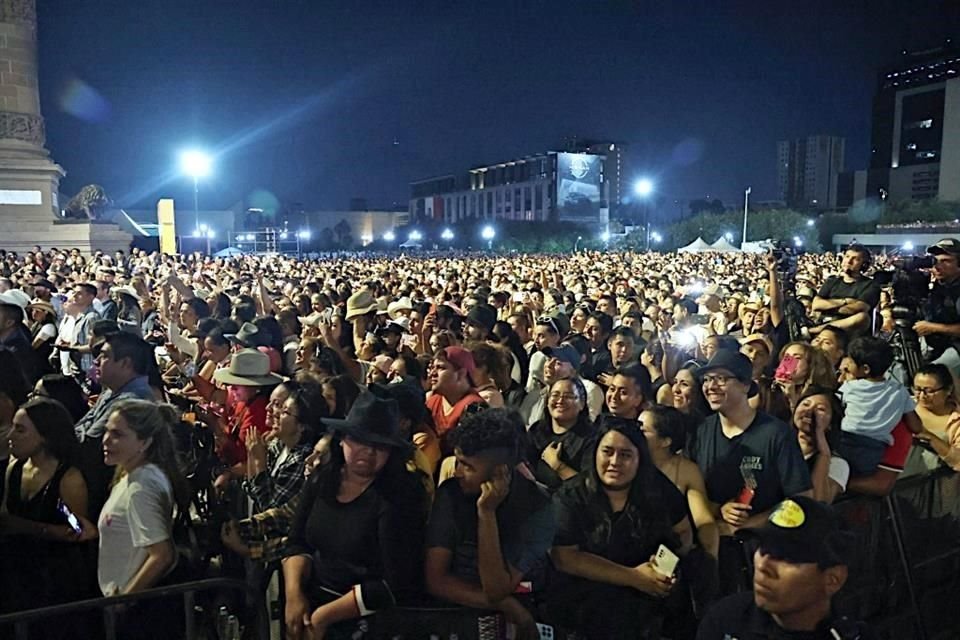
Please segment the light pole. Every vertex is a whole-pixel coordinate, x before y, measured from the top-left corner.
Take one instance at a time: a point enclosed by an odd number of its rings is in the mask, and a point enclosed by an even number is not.
[[[578,245],[581,240],[582,240],[582,236],[580,236],[578,235],[576,240],[575,242],[574,253],[577,253],[578,249]]]
[[[492,250],[492,242],[495,237],[495,229],[491,226],[485,226],[482,231],[482,238],[488,242],[488,251]]]
[[[203,152],[194,150],[184,152],[181,156],[181,167],[184,173],[193,178],[194,192],[195,229],[194,236],[199,235],[200,230],[199,213],[199,179],[208,176],[210,172],[212,164],[211,158]]]
[[[749,199],[752,189],[753,188],[749,187],[744,191],[744,204],[743,227],[741,245],[742,251],[747,241],[747,224]]]
[[[644,250],[649,252],[650,236],[649,211],[649,198],[652,194],[654,190],[654,183],[648,178],[640,178],[634,185],[634,192],[643,203],[643,211],[645,243]]]

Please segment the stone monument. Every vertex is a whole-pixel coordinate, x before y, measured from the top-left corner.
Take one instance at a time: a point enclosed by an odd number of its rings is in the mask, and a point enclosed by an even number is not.
[[[41,113],[38,85],[36,0],[0,0],[0,248],[18,251],[28,250],[33,246],[68,248],[77,247],[87,254],[97,249],[111,252],[129,247],[131,236],[112,223],[93,223],[87,220],[67,221],[60,218],[61,205],[58,201],[59,180],[65,175],[64,170],[50,158],[45,146],[45,126]]]

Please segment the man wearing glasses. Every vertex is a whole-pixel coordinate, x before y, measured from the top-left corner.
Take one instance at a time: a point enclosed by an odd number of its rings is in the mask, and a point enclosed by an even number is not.
[[[751,408],[748,398],[756,389],[750,360],[741,353],[721,349],[696,373],[710,408],[716,413],[703,421],[694,434],[687,453],[700,468],[706,482],[707,494],[718,520],[721,536],[720,559],[721,579],[739,576],[740,551],[730,537],[739,529],[760,526],[777,503],[790,496],[811,494],[811,478],[795,436],[787,424],[763,412]]]

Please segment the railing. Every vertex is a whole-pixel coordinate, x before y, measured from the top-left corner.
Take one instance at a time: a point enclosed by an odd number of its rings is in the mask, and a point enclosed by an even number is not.
[[[16,640],[28,640],[31,623],[56,617],[70,615],[98,609],[104,612],[104,640],[116,640],[117,607],[134,604],[144,601],[182,595],[184,611],[184,639],[193,640],[198,639],[195,615],[196,593],[208,591],[237,591],[248,593],[250,588],[243,581],[226,578],[213,578],[154,588],[136,593],[106,598],[95,598],[8,614],[0,616],[0,627],[14,626]]]

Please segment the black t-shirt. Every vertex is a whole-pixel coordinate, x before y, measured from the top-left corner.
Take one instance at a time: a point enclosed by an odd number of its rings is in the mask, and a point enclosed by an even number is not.
[[[558,474],[540,458],[547,446],[555,442],[561,442],[560,460],[569,467],[580,472],[585,461],[589,463],[589,454],[592,448],[594,429],[588,419],[582,420],[563,434],[556,434],[552,428],[552,421],[548,416],[532,426],[527,436],[530,446],[527,457],[537,480],[551,489],[559,488],[563,482]]]
[[[301,501],[292,523],[285,556],[308,555],[314,560],[310,589],[313,593],[319,585],[343,593],[355,585],[385,580],[395,595],[414,592],[422,585],[422,545],[426,521],[426,493],[418,477],[412,476],[401,481],[391,480],[393,487],[383,487],[380,479],[350,503],[341,503],[326,489],[333,480],[327,472],[312,476],[303,489]]]
[[[923,307],[923,318],[927,321],[946,324],[960,324],[960,278],[951,283],[943,284],[935,282]],[[925,340],[931,351],[931,359],[938,357],[949,347],[960,342],[954,337],[944,334],[932,334],[925,336]]]
[[[862,301],[868,304],[871,309],[875,308],[879,302],[881,288],[873,279],[863,276],[852,283],[845,282],[841,276],[830,276],[822,286],[818,294],[820,298],[833,299],[851,298]]]
[[[768,510],[786,497],[798,494],[812,488],[811,478],[793,429],[785,423],[763,412],[757,412],[753,422],[744,432],[730,439],[723,432],[718,415],[709,416],[698,427],[688,448],[689,457],[698,464],[705,479],[708,497],[713,502],[721,505],[738,497],[745,484],[743,472],[752,473],[757,485],[751,505],[754,513]]]
[[[591,553],[625,566],[636,566],[648,561],[662,543],[677,553],[679,541],[671,529],[687,517],[687,501],[672,482],[658,470],[651,472],[652,494],[657,496],[657,504],[630,506],[620,513],[613,513],[607,495],[602,491],[596,492],[588,490],[585,473],[570,480],[554,495],[558,509],[558,527],[554,542],[555,546],[578,546],[580,551]],[[644,499],[632,495],[631,501]]]
[[[507,499],[496,509],[501,550],[506,562],[525,575],[544,563],[556,528],[555,512],[550,498],[533,483],[514,472]],[[426,547],[443,547],[453,552],[451,571],[457,577],[479,585],[478,558],[478,530],[476,496],[465,496],[457,479],[448,479],[437,489],[428,527]]]
[[[842,618],[830,618],[822,622],[814,631],[803,632],[782,630],[770,615],[756,606],[752,592],[743,592],[723,599],[715,604],[700,623],[696,640],[724,640],[732,638],[739,640],[832,640],[854,638],[861,640],[872,640],[874,636],[865,625]]]

